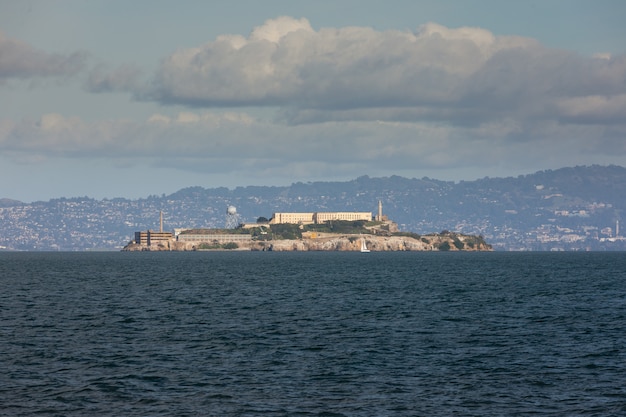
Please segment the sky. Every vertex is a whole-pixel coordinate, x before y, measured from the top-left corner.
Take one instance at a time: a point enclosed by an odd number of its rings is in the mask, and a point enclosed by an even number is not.
[[[193,185],[207,188],[258,185],[288,185],[295,182],[346,181],[365,175],[372,177],[398,176],[455,181],[514,176],[575,165],[626,165],[626,2],[621,0],[528,0],[524,1],[470,0],[263,0],[133,0],[0,0],[0,197],[30,202],[62,197],[137,198],[171,193]]]

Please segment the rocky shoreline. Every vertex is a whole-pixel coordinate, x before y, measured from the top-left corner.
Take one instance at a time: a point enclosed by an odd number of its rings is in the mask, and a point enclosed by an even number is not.
[[[276,251],[360,251],[361,239],[365,239],[367,246],[372,252],[397,251],[493,251],[492,247],[480,237],[453,233],[423,235],[419,237],[396,235],[389,236],[367,235],[338,235],[328,234],[324,237],[289,240],[278,240],[264,241],[256,240],[244,243],[237,243],[237,249],[209,249],[213,250]],[[125,251],[193,251],[204,250],[197,242],[181,242],[170,240],[149,246],[130,243],[121,250]]]

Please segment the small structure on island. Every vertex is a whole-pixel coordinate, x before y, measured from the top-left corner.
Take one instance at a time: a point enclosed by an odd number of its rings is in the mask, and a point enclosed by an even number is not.
[[[166,243],[172,240],[174,236],[171,232],[163,232],[163,213],[164,212],[160,211],[159,216],[159,232],[150,229],[146,231],[141,231],[135,232],[135,236],[134,243],[141,245],[150,246],[162,243]]]
[[[241,218],[237,211],[236,207],[232,205],[231,205],[227,207],[226,215],[225,228],[228,229],[233,229],[238,228],[241,222]]]

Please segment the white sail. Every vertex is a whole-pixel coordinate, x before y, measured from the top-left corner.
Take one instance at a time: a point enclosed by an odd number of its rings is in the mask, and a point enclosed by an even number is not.
[[[366,239],[361,238],[361,247],[360,251],[363,253],[367,253],[371,251],[367,248],[367,246],[365,240]]]

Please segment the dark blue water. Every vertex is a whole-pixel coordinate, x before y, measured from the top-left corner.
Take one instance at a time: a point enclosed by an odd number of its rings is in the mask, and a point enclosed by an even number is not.
[[[595,416],[626,416],[626,253],[338,253],[204,252],[200,253],[0,253],[0,414],[10,416],[430,416],[522,416],[526,415]]]

